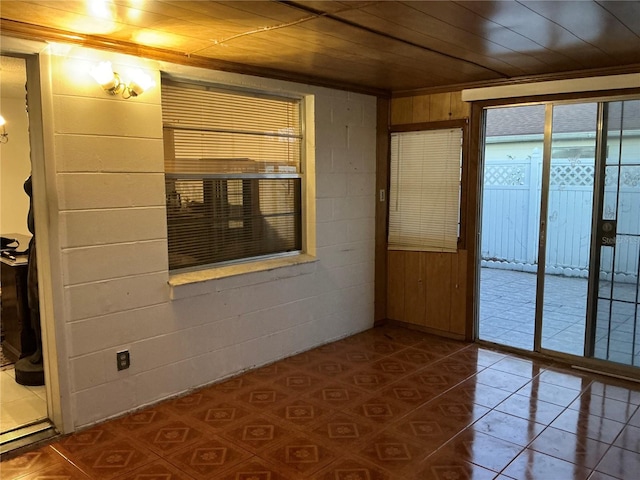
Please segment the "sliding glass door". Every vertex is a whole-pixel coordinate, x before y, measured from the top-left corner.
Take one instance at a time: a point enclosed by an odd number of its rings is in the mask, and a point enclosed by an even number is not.
[[[505,107],[487,110],[485,118],[485,143],[482,198],[480,299],[478,339],[521,349],[590,357],[631,365],[640,365],[639,273],[640,265],[640,100],[605,103],[592,102]]]

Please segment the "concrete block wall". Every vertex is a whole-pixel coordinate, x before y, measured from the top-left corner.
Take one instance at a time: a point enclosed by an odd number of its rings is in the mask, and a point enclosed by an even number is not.
[[[62,287],[63,317],[53,321],[63,323],[64,361],[68,380],[73,430],[81,428],[336,339],[373,326],[376,98],[334,90],[152,62],[76,48],[62,55],[51,54],[51,87],[52,118],[44,118],[54,126],[53,154],[45,160],[55,171],[56,183],[49,214],[58,223]],[[160,70],[216,83],[315,96],[315,160],[317,261],[172,288],[169,283],[164,195]],[[156,77],[157,87],[137,98],[127,100],[106,95],[87,75],[88,65],[109,57],[116,71],[138,66]],[[130,350],[131,368],[121,371],[116,370],[116,351]]]

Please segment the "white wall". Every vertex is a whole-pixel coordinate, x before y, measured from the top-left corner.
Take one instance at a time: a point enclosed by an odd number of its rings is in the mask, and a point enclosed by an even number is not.
[[[376,98],[322,88],[143,61],[74,47],[62,56],[51,55],[51,85],[50,112],[54,138],[45,163],[55,169],[56,191],[46,192],[58,200],[50,203],[50,217],[59,223],[60,264],[61,297],[63,316],[54,320],[63,324],[58,342],[65,342],[63,362],[69,378],[72,425],[76,429],[166,398],[368,328],[373,325],[374,269],[375,138]],[[160,94],[159,86],[137,98],[126,100],[106,95],[88,76],[89,66],[109,57],[120,74],[130,66],[140,66],[160,84],[159,69],[215,82],[263,89],[315,95],[317,244],[317,262],[176,287],[172,293],[168,280]],[[130,349],[131,369],[116,371],[116,351]]]
[[[7,123],[5,127],[9,135],[7,144],[0,144],[0,234],[16,233],[26,235],[31,235],[27,227],[27,216],[29,208],[29,198],[23,188],[24,183],[31,173],[28,120],[26,109],[25,91],[20,98],[12,98],[4,96],[0,97],[0,111]],[[4,94],[5,89],[0,89]]]

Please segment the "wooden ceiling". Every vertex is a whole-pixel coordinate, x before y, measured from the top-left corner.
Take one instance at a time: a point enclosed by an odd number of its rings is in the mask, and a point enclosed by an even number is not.
[[[473,84],[502,83],[542,76],[552,78],[580,73],[640,72],[640,1],[278,1],[198,1],[148,0],[24,1],[2,0],[0,8],[2,34],[49,40],[64,40],[111,49],[114,41],[125,52],[228,70],[382,94]]]

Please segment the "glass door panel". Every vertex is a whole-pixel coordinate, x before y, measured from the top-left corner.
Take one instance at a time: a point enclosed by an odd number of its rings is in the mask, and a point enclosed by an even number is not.
[[[597,305],[592,351],[595,358],[636,366],[640,366],[640,313],[639,308],[640,286],[639,280],[640,274],[640,100],[607,103],[605,110],[606,115],[605,146],[606,163],[603,176],[600,231],[595,244],[599,250],[600,264],[598,272]]]
[[[483,340],[533,351],[534,343],[536,304],[536,281],[538,269],[538,249],[542,171],[542,159],[545,117],[545,105],[493,108],[486,111],[483,185],[479,319],[478,337]]]
[[[542,207],[546,209],[544,279],[544,291],[542,308],[541,348],[581,356],[584,352],[587,312],[588,285],[592,231],[594,183],[598,103],[557,105],[553,106],[551,139],[546,202]]]

